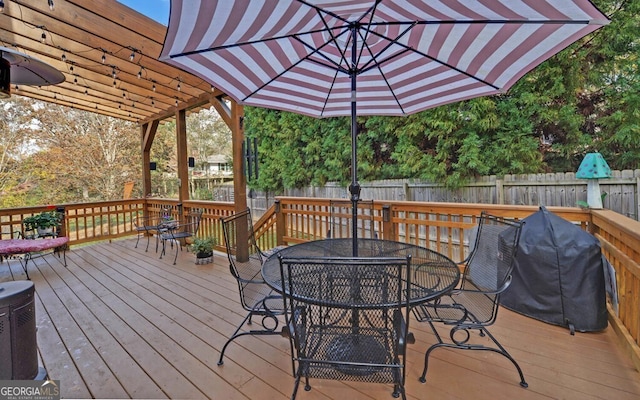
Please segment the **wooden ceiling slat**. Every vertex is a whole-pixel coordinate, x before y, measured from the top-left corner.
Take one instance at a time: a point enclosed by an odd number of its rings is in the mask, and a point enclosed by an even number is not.
[[[5,11],[0,16],[0,39],[6,47],[12,47],[38,58],[63,72],[68,80],[60,85],[37,87],[21,87],[14,93],[76,108],[142,123],[158,118],[171,118],[177,109],[191,110],[207,104],[211,96],[225,96],[219,91],[211,92],[211,85],[198,77],[157,60],[166,32],[165,26],[113,0],[74,0],[56,1],[54,10],[49,9],[47,2],[40,0],[5,0]],[[113,87],[111,71],[115,66],[117,74],[117,87]],[[101,64],[102,48],[106,52],[107,60],[105,64]],[[48,38],[42,44],[40,38],[43,29]],[[132,62],[128,57],[135,48],[135,57]],[[181,84],[181,90],[176,89],[179,80]],[[60,59],[64,52],[67,61]],[[142,70],[142,79],[136,77]],[[79,83],[74,84],[75,77]]]

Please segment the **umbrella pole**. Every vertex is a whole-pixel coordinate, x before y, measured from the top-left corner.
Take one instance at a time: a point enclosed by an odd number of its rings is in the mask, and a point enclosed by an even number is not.
[[[357,29],[355,25],[352,28],[352,45],[351,60],[352,64],[350,73],[351,77],[351,116],[352,162],[351,172],[352,180],[350,187],[352,206],[352,253],[354,257],[358,257],[357,218],[358,203],[360,198],[360,186],[357,180],[357,139],[358,131],[356,105],[356,81],[357,59]]]

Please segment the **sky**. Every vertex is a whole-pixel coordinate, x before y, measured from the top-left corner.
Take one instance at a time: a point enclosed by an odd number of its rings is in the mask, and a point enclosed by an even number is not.
[[[117,0],[121,3],[165,25],[168,25],[168,20],[170,5],[170,0]]]

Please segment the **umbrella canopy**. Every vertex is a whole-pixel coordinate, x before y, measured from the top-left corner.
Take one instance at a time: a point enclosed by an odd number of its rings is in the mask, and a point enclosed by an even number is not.
[[[352,199],[354,203],[353,234],[355,238],[355,205],[358,199],[356,152],[357,115],[405,115],[452,102],[504,92],[528,71],[575,41],[608,23],[607,18],[587,0],[206,0],[172,0],[168,31],[160,59],[200,76],[242,104],[289,111],[319,117],[352,116]]]

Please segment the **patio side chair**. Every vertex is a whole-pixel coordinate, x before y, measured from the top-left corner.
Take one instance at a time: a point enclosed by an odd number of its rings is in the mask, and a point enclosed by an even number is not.
[[[405,398],[406,346],[408,335],[409,312],[407,293],[410,283],[410,276],[406,277],[410,264],[410,257],[402,258],[284,258],[280,256],[280,266],[283,286],[287,294],[285,298],[286,320],[292,354],[295,382],[291,400],[296,398],[300,382],[304,379],[304,390],[310,391],[310,378],[393,384],[392,396]]]
[[[441,347],[468,350],[490,351],[500,354],[510,360],[515,367],[520,377],[520,385],[524,388],[528,387],[519,364],[489,331],[488,327],[496,321],[500,303],[500,295],[509,287],[513,265],[523,223],[496,217],[483,212],[480,218],[475,243],[469,256],[461,264],[464,268],[460,286],[452,292],[433,301],[413,308],[414,315],[418,321],[429,323],[436,337],[438,342],[429,347],[425,355],[424,369],[420,378],[421,382],[425,383],[429,357],[434,350]],[[449,340],[445,341],[435,328],[434,323],[441,323],[450,328]],[[474,335],[490,338],[492,345],[485,340],[478,341]]]
[[[220,353],[218,365],[223,365],[223,360],[226,349],[237,338],[248,335],[282,335],[278,329],[280,322],[278,318],[284,313],[282,296],[270,288],[262,278],[261,268],[266,256],[258,246],[255,237],[250,209],[226,217],[219,218],[222,224],[228,259],[230,272],[237,282],[241,305],[248,313],[224,345]],[[254,317],[261,322],[261,327],[253,327],[253,321]]]
[[[187,239],[194,238],[197,234],[200,224],[203,212],[203,210],[195,208],[185,214],[183,220],[169,225],[158,225],[157,227],[162,244],[161,259],[166,253],[166,243],[170,241],[172,248],[175,242],[176,250],[173,265],[176,265],[178,253],[182,250],[182,247],[187,245]]]
[[[138,215],[134,222],[134,226],[137,233],[137,239],[134,247],[138,248],[139,239],[145,235],[147,238],[147,243],[145,251],[146,253],[148,250],[151,236],[156,236],[156,253],[158,252],[159,240],[158,227],[166,217],[170,216],[171,208],[169,207],[163,207],[160,216],[148,215],[149,216]]]
[[[329,203],[329,214],[328,221],[327,238],[348,238],[352,237],[352,204],[351,200],[345,199],[331,199]],[[378,236],[375,226],[374,213],[374,204],[373,200],[360,200],[358,203],[358,227],[359,237],[366,238],[377,238]]]

